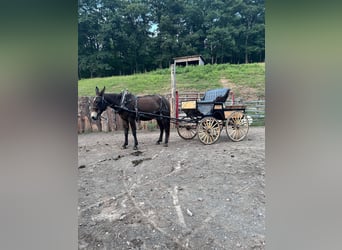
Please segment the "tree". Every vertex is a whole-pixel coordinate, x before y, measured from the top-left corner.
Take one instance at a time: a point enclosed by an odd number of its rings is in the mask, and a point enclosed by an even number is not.
[[[251,53],[264,53],[264,46],[260,47],[261,44],[264,45],[264,14],[265,16],[264,0],[240,0],[240,2],[236,14],[239,20],[237,27],[240,31],[240,39],[238,40],[239,46],[244,53],[244,62],[246,63],[250,62],[249,57]]]
[[[129,0],[79,0],[78,40],[79,50],[79,58],[78,63],[79,77],[95,77],[137,73],[170,66],[174,57],[197,54],[201,54],[208,63],[234,63],[263,61],[265,52],[264,11],[264,0]]]

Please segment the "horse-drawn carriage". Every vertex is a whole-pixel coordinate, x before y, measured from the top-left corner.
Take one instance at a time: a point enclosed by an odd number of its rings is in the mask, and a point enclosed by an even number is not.
[[[213,144],[218,140],[224,127],[229,138],[233,141],[242,141],[246,136],[249,129],[249,122],[245,113],[246,105],[226,105],[226,102],[229,95],[230,89],[226,88],[221,89],[216,89],[207,91],[201,100],[183,101],[181,104],[181,111],[184,112],[185,116],[177,121],[177,131],[180,137],[187,140],[192,139],[197,135],[200,141],[204,144]]]
[[[101,91],[96,86],[96,95],[93,101],[91,116],[94,120],[101,118],[101,114],[109,107],[113,108],[119,114],[123,121],[125,141],[122,147],[126,148],[128,144],[128,131],[130,125],[134,139],[134,149],[137,149],[138,143],[136,135],[136,120],[147,120],[156,119],[160,130],[160,135],[157,144],[161,143],[165,130],[165,141],[164,145],[167,146],[169,137],[170,127],[170,122],[176,123],[177,132],[182,139],[192,139],[197,135],[201,142],[208,145],[214,143],[218,140],[223,129],[225,127],[228,137],[234,141],[242,141],[246,136],[249,129],[249,124],[245,110],[246,106],[242,105],[225,105],[226,101],[229,95],[230,89],[226,88],[207,91],[201,100],[185,101],[181,103],[181,111],[186,115],[181,118],[177,117],[170,117],[170,104],[164,96],[156,95],[136,96],[126,91],[116,94],[104,94],[105,88]]]

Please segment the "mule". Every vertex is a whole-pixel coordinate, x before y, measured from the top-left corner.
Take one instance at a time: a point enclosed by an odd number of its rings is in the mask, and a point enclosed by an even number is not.
[[[160,135],[156,144],[160,144],[162,142],[164,131],[165,129],[165,135],[164,146],[168,147],[168,143],[170,131],[170,103],[165,97],[158,95],[154,95],[136,96],[126,91],[124,91],[118,94],[114,93],[105,93],[105,86],[100,92],[97,86],[95,89],[96,95],[93,101],[91,111],[91,119],[96,120],[100,118],[103,111],[105,111],[108,106],[113,109],[119,114],[123,121],[124,134],[125,138],[122,148],[127,148],[128,142],[129,125],[130,126],[134,140],[133,150],[138,150],[138,142],[136,134],[136,121],[140,120],[145,121],[156,119],[157,122],[160,129]]]

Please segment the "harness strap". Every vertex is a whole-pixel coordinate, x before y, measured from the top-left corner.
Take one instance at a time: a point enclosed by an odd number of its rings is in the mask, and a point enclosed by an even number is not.
[[[121,103],[120,101],[120,106],[122,109],[125,105],[125,102],[126,94],[129,92],[126,90],[124,90],[122,94]]]
[[[136,116],[136,120],[139,121],[139,117],[138,106],[138,97],[135,97],[135,108]]]
[[[138,116],[138,97],[135,97],[135,102],[134,107],[136,115]]]

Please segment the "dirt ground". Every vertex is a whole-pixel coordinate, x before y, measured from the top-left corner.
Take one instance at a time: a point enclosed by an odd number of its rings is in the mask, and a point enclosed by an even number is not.
[[[169,146],[155,145],[159,131],[147,132],[138,131],[139,151],[133,151],[133,138],[129,134],[129,146],[126,150],[119,147],[123,144],[123,132],[79,134],[78,138],[79,142],[79,205],[78,209],[79,221],[79,249],[265,249],[265,127],[250,127],[247,138],[239,142],[230,141],[224,129],[219,140],[214,145],[203,145],[197,137],[191,140],[183,140],[175,130],[171,132]]]

